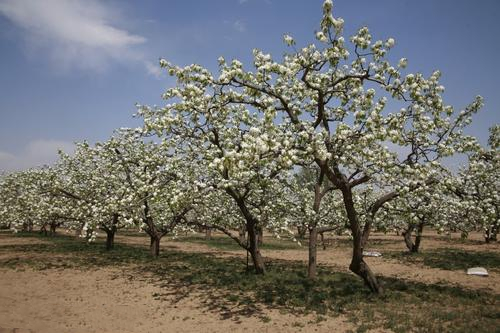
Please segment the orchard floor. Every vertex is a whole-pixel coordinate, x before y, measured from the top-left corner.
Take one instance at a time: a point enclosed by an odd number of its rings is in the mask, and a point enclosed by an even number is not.
[[[216,234],[208,241],[201,235],[180,236],[177,240],[163,238],[160,258],[152,260],[148,254],[149,238],[129,231],[117,236],[115,250],[104,251],[101,238],[93,245],[61,232],[56,237],[46,237],[36,234],[14,234],[3,231],[0,235],[0,332],[80,333],[103,332],[145,333],[150,332],[431,332],[500,332],[500,243],[485,244],[476,233],[467,240],[428,233],[424,234],[420,255],[406,255],[401,236],[376,234],[371,237],[370,248],[384,253],[381,258],[366,258],[372,269],[379,277],[386,291],[384,297],[370,295],[359,280],[348,271],[350,255],[349,241],[343,237],[327,236],[327,249],[318,248],[319,276],[314,284],[305,278],[307,254],[306,243],[301,248],[294,242],[266,237],[262,252],[266,259],[268,274],[262,278],[246,272],[246,254],[229,239]],[[487,277],[466,276],[464,269],[475,266],[485,266],[491,274]]]

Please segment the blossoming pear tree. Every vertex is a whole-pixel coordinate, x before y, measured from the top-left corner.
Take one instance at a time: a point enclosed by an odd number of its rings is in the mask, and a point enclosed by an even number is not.
[[[0,219],[4,225],[15,231],[21,230],[26,231],[32,229],[34,225],[36,216],[35,211],[36,205],[38,200],[34,200],[35,186],[31,183],[33,170],[26,170],[2,175],[0,182]]]
[[[312,158],[320,169],[341,194],[353,239],[353,250],[350,269],[362,278],[372,292],[382,292],[382,288],[363,257],[363,249],[366,245],[377,213],[384,204],[419,187],[425,189],[434,179],[442,158],[473,148],[476,140],[463,134],[462,130],[471,120],[471,116],[482,106],[482,99],[478,97],[460,113],[444,103],[441,95],[444,89],[439,82],[440,72],[436,71],[426,78],[423,74],[403,74],[408,61],[404,58],[392,65],[387,56],[395,44],[394,38],[373,41],[368,28],[363,27],[347,40],[342,35],[344,21],[332,15],[332,0],[326,0],[323,5],[323,16],[317,36],[318,44],[297,49],[292,36],[285,36],[285,41],[292,49],[279,63],[270,55],[254,49],[254,71],[245,70],[241,62],[235,59],[229,63],[220,57],[220,74],[215,76],[201,66],[193,65],[181,69],[162,60],[161,65],[178,78],[178,86],[168,90],[164,97],[172,102],[163,108],[144,112],[146,126],[159,132],[181,132],[186,138],[195,139],[197,149],[203,152],[204,157],[220,175],[221,185],[236,202],[247,219],[250,239],[258,222],[245,201],[247,193],[252,193],[244,180],[261,179],[265,182],[270,181],[278,170],[273,166],[289,167],[302,158]],[[354,200],[354,189],[368,185],[378,188],[379,194],[370,204],[363,222]]]
[[[496,125],[490,128],[489,148],[481,148],[469,156],[469,165],[461,170],[453,183],[454,204],[453,207],[455,215],[459,215],[458,220],[465,233],[471,230],[479,230],[484,232],[484,237],[486,242],[497,240],[497,235],[500,230],[500,157],[499,151],[500,143],[500,125]]]
[[[287,213],[292,220],[292,224],[296,227],[299,233],[309,231],[308,258],[308,278],[315,279],[317,272],[317,239],[319,234],[323,240],[325,232],[335,231],[340,232],[345,230],[347,222],[341,202],[340,198],[335,191],[335,187],[325,179],[324,173],[314,165],[310,165],[301,167],[299,172],[294,174],[288,186],[289,193],[285,196],[287,203]]]
[[[132,210],[141,230],[147,233],[150,237],[150,251],[153,256],[158,256],[160,251],[160,241],[166,234],[174,234],[180,229],[191,229],[186,223],[186,215],[193,209],[195,201],[201,194],[202,190],[196,183],[196,164],[188,163],[182,159],[180,154],[176,154],[173,142],[159,142],[149,141],[133,130],[122,130],[121,135],[110,140],[105,146],[114,153],[120,166],[116,171],[121,173],[125,181],[124,186],[128,188],[133,199],[131,206]]]
[[[52,167],[43,167],[39,169],[30,169],[11,173],[3,176],[0,182],[0,212],[1,220],[13,230],[32,230],[34,226],[47,233],[46,228],[49,227],[51,234],[55,233],[57,227],[72,221],[71,210],[72,207],[70,202],[64,198],[58,197],[53,191],[53,186],[58,182],[58,172],[56,168]]]
[[[59,165],[61,177],[61,183],[54,189],[59,195],[73,200],[77,207],[75,212],[76,218],[81,224],[75,227],[81,230],[81,237],[88,237],[90,242],[96,239],[99,230],[103,230],[106,234],[106,248],[110,251],[114,246],[114,238],[117,230],[127,226],[131,228],[134,224],[132,212],[130,208],[134,206],[135,200],[131,190],[127,185],[124,172],[120,172],[120,159],[107,143],[97,143],[93,146],[86,142],[78,143],[74,155],[61,154]]]
[[[386,230],[402,230],[402,234],[404,241],[409,253],[415,253],[419,252],[423,233],[425,227],[433,227],[439,232],[444,232],[443,224],[449,225],[454,223],[450,219],[450,204],[448,191],[444,181],[448,176],[446,176],[432,184],[427,187],[420,187],[387,203],[382,209],[378,217],[380,222],[377,224],[377,228]]]
[[[287,124],[277,125],[273,123],[275,116],[273,112],[261,117],[242,104],[232,103],[232,93],[227,94],[215,85],[216,81],[208,71],[197,65],[193,65],[181,68],[162,61],[161,64],[168,69],[169,73],[177,77],[178,86],[167,90],[163,97],[171,103],[162,108],[152,108],[141,106],[138,113],[144,118],[145,132],[155,132],[166,140],[173,140],[179,143],[176,153],[201,166],[203,171],[199,178],[200,184],[230,198],[237,206],[248,236],[247,241],[237,243],[250,252],[256,273],[260,274],[265,272],[264,262],[259,247],[259,235],[264,228],[278,228],[276,214],[270,213],[279,205],[281,184],[297,157],[296,150],[292,145],[292,132],[287,130]],[[223,224],[210,226],[218,229],[228,229]]]

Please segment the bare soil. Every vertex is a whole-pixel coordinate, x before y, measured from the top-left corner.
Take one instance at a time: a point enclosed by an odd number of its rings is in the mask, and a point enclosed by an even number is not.
[[[145,333],[150,332],[354,332],[357,327],[341,315],[336,317],[326,316],[318,320],[318,315],[312,314],[298,316],[275,309],[262,307],[259,316],[237,312],[239,308],[223,309],[210,309],[195,292],[168,303],[153,296],[160,293],[174,299],[179,291],[172,288],[168,292],[146,279],[134,279],[127,273],[127,269],[106,267],[91,270],[61,269],[34,270],[30,268],[0,268],[0,332],[28,332],[53,333],[76,332],[80,333],[103,332]],[[366,258],[376,274],[429,283],[445,283],[471,289],[486,290],[493,294],[500,294],[500,273],[494,270],[487,278],[468,276],[462,271],[453,271],[427,267],[421,264],[404,264],[392,258]],[[320,265],[327,265],[341,271],[348,271],[350,251],[342,238],[332,236],[327,250],[318,249],[318,261]],[[422,241],[422,251],[450,247],[476,251],[500,252],[500,244],[479,244],[480,238],[469,243],[452,243],[448,240],[429,233]],[[163,252],[173,248],[181,251],[211,253],[221,256],[245,256],[244,251],[223,251],[204,244],[188,242],[173,242],[165,239],[161,242]],[[381,235],[373,235],[371,249],[382,251],[405,251],[401,237]],[[267,250],[263,253],[267,259],[298,260],[307,261],[307,251],[304,247],[290,250]],[[41,239],[8,237],[0,235],[0,246],[43,243]],[[149,239],[143,237],[117,236],[116,242],[148,246]],[[42,254],[13,251],[2,255],[2,259],[30,256],[37,260],[43,260]],[[224,314],[229,311],[234,314],[228,318]]]

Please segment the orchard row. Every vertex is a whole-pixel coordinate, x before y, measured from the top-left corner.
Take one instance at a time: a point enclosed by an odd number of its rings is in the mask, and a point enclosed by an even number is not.
[[[178,83],[164,93],[165,105],[161,107],[138,106],[137,116],[143,118],[143,126],[132,129],[120,129],[107,141],[94,144],[80,143],[73,155],[62,154],[53,166],[5,174],[0,181],[0,221],[14,229],[29,225],[55,229],[62,224],[92,241],[101,230],[107,234],[107,247],[111,250],[116,230],[134,226],[150,235],[152,255],[158,255],[162,236],[202,228],[221,231],[250,253],[256,274],[265,274],[265,266],[259,247],[259,239],[265,229],[278,237],[310,236],[308,274],[313,279],[316,274],[316,241],[318,234],[329,231],[348,234],[352,239],[353,252],[350,269],[364,280],[370,291],[381,293],[382,288],[362,256],[371,232],[401,230],[410,251],[417,251],[424,225],[441,232],[481,230],[487,241],[495,239],[499,226],[499,155],[500,125],[492,126],[488,147],[481,147],[475,138],[464,134],[464,130],[483,104],[479,96],[459,113],[443,101],[439,70],[429,75],[406,73],[407,58],[391,63],[388,56],[395,43],[392,38],[374,41],[366,26],[346,40],[343,36],[343,20],[332,15],[332,1],[325,0],[316,44],[297,49],[294,38],[286,35],[284,39],[290,50],[278,61],[259,50],[254,50],[253,68],[247,71],[240,61],[219,58],[219,72],[213,73],[197,64],[179,68],[161,59],[160,64]],[[468,158],[467,165],[459,170],[443,162],[455,154]]]

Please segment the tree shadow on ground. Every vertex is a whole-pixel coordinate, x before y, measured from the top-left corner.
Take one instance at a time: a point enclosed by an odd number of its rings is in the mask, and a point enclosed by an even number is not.
[[[44,257],[30,260],[30,256],[21,256],[13,263],[0,260],[0,267],[20,268],[30,266],[36,269],[61,268],[93,269],[110,266],[121,267],[125,276],[159,285],[161,291],[150,297],[174,304],[194,295],[200,303],[200,308],[218,315],[220,319],[239,321],[243,317],[258,317],[265,321],[270,320],[266,315],[266,307],[297,315],[313,313],[319,316],[334,316],[343,315],[355,324],[359,332],[382,327],[397,332],[419,331],[462,332],[494,332],[500,323],[500,296],[483,291],[475,291],[442,284],[428,284],[383,277],[379,278],[386,291],[384,296],[371,295],[358,277],[351,274],[335,271],[333,267],[319,266],[317,279],[313,282],[306,277],[304,263],[297,261],[273,260],[266,263],[267,273],[263,276],[254,275],[251,266],[247,270],[245,257],[221,257],[208,253],[193,253],[163,249],[158,259],[151,258],[146,247],[118,243],[113,251],[106,251],[103,244],[89,244],[82,240],[64,236],[48,237],[49,242],[40,244],[6,245],[0,247],[0,254],[22,252],[26,254],[35,253]]]
[[[389,257],[394,258],[403,263],[420,263],[429,267],[447,270],[461,270],[463,271],[469,268],[479,266],[484,267],[489,270],[500,271],[500,253],[489,251],[469,251],[461,249],[442,248],[438,249],[435,249],[423,251],[418,253],[400,252],[391,252],[386,255]]]

